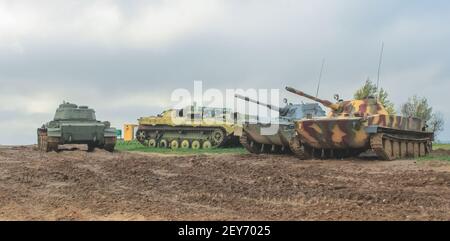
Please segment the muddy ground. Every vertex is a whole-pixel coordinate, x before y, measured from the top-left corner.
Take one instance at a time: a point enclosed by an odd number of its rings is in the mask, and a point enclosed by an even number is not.
[[[345,160],[320,160],[300,161],[293,157],[286,156],[222,154],[189,156],[176,156],[142,153],[110,153],[100,150],[90,153],[80,150],[65,151],[58,153],[41,153],[30,147],[0,147],[0,220],[7,220],[450,220],[450,162],[402,160],[389,162],[367,159]]]

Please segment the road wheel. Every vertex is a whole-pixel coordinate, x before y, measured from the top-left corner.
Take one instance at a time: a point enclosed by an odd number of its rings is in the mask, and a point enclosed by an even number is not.
[[[167,140],[163,139],[161,141],[160,139],[159,146],[161,148],[167,148],[168,147],[168,143]]]
[[[391,140],[383,140],[383,146],[385,154],[385,159],[388,160],[392,160],[394,159],[392,143]]]
[[[401,141],[400,144],[400,157],[403,158],[407,157],[407,143],[405,141]]]
[[[408,142],[407,145],[407,156],[409,157],[413,157],[414,155],[414,143],[412,142]]]
[[[425,153],[427,154],[431,153],[433,149],[433,145],[431,140],[428,140],[425,144]]]
[[[401,157],[400,148],[400,142],[398,141],[394,141],[392,142],[393,146],[393,155],[395,159],[396,157],[396,159]]]
[[[414,158],[416,158],[420,156],[419,145],[418,141],[417,143],[416,141],[414,144]]]
[[[205,149],[210,149],[212,146],[211,142],[207,141],[204,141],[202,145],[202,148]]]
[[[146,137],[146,132],[142,130],[139,130],[136,134],[136,139],[141,142],[142,142],[146,139],[147,135]]]
[[[156,139],[152,139],[154,138],[148,140],[148,146],[154,148],[157,146],[157,142]]]
[[[170,148],[173,149],[178,149],[179,147],[179,142],[176,140],[172,140],[170,144]]]
[[[225,136],[223,131],[218,129],[219,130],[215,130],[212,134],[212,139],[216,146],[217,145],[221,145],[224,140],[224,136]]]
[[[419,155],[421,156],[425,156],[426,154],[426,152],[425,143],[421,142],[423,143],[419,143],[419,151],[420,151]]]
[[[183,140],[180,145],[181,148],[184,149],[188,149],[189,147],[189,141],[187,140]]]
[[[198,140],[194,140],[191,145],[191,148],[196,150],[200,148],[201,146],[199,141]]]
[[[306,148],[301,142],[299,137],[297,136],[293,136],[289,142],[289,147],[293,154],[301,160],[311,159],[311,152],[313,152],[314,151],[309,149],[311,148]]]
[[[246,132],[243,132],[239,140],[242,145],[249,152],[255,154],[260,154],[260,146],[251,139]]]

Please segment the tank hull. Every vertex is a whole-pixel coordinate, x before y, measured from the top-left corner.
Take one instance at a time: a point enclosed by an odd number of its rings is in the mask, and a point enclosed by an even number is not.
[[[365,130],[361,119],[322,119],[318,120],[308,120],[296,122],[296,129],[302,142],[307,144],[315,148],[335,149],[358,148],[362,148],[368,146],[368,142],[369,138],[368,134]]]
[[[38,140],[38,149],[48,152],[51,151],[58,151],[59,145],[76,144],[85,144],[88,146],[88,150],[91,151],[95,148],[100,148],[112,152],[114,150],[117,139],[115,135],[115,129],[107,128],[101,123],[73,123],[71,124],[62,124],[60,128],[40,128],[37,130]]]
[[[295,127],[293,123],[268,124],[258,123],[247,123],[243,125],[242,134],[246,134],[245,141],[241,140],[241,144],[245,146],[250,145],[255,145],[251,148],[247,148],[250,152],[255,153],[267,153],[276,152],[281,153],[290,152],[289,144],[291,139],[295,134]]]
[[[165,111],[159,115],[155,116],[141,117],[138,121],[139,125],[136,134],[136,139],[145,146],[152,147],[173,148],[171,149],[182,148],[190,148],[195,149],[204,148],[233,146],[238,144],[238,138],[233,135],[235,126],[239,126],[239,120],[243,117],[234,113],[227,109],[219,108],[208,108],[204,107],[188,106],[187,108],[181,109],[170,109]]]
[[[421,130],[424,125],[422,120],[415,118],[408,118],[392,115],[374,115],[364,118],[326,118],[296,121],[296,130],[301,142],[305,147],[305,151],[310,152],[316,156],[333,155],[336,153],[347,153],[350,155],[356,155],[364,151],[371,149],[375,151],[380,158],[389,160],[414,155],[420,156],[425,155],[431,150],[431,143],[433,139],[433,133],[428,132]],[[408,145],[413,146],[407,150]]]
[[[104,121],[104,122],[96,120],[95,115],[95,111],[85,106],[78,106],[74,104],[64,102],[57,109],[53,120],[45,124],[37,130],[38,148],[42,151],[58,151],[58,146],[66,144],[87,144],[89,151],[93,151],[96,148],[101,148],[113,152],[116,142],[116,129],[110,126],[110,122]]]
[[[270,145],[289,146],[289,141],[295,133],[295,126],[292,124],[285,124],[273,125],[257,123],[255,124],[244,124],[244,130],[250,138],[259,143]],[[263,134],[265,129],[266,129],[268,133],[272,132],[274,134],[266,134],[268,135]],[[274,131],[268,130],[274,128],[276,129]]]
[[[325,116],[325,112],[321,109],[319,105],[314,103],[303,103],[294,105],[290,104],[283,108],[279,117],[271,120],[270,123],[264,123],[259,121],[249,122],[245,122],[242,127],[243,130],[235,133],[240,136],[240,142],[249,152],[257,154],[263,153],[286,154],[302,155],[303,154],[297,151],[298,147],[294,141],[296,133],[294,120],[297,120],[307,118],[311,118],[314,116]]]
[[[175,148],[170,144],[176,142],[178,143],[176,148],[181,147],[183,141],[189,143],[189,146],[183,146],[187,148],[191,147],[197,149],[195,145],[199,145],[199,148],[203,147],[207,148],[212,147],[221,147],[238,145],[238,138],[228,132],[223,128],[211,126],[194,126],[182,125],[178,126],[158,125],[139,125],[137,131],[137,140],[145,146],[156,147],[166,147]]]

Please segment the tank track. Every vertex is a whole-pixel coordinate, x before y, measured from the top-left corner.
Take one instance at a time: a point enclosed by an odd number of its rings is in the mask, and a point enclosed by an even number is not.
[[[107,137],[109,138],[105,138],[105,145],[104,143],[103,149],[109,152],[114,152],[116,142],[115,138],[111,137]]]
[[[259,143],[254,141],[250,138],[246,132],[243,132],[242,136],[240,136],[239,140],[241,145],[248,151],[251,153],[256,154],[287,154],[291,153],[290,149],[288,146],[284,146],[265,144]]]
[[[247,133],[243,132],[244,133],[240,136],[239,140],[241,144],[245,149],[251,153],[255,154],[259,154],[261,153],[259,149],[254,146],[251,145],[251,141],[250,141],[248,136]]]
[[[213,147],[222,147],[227,145],[234,141],[233,136],[226,136],[226,132],[223,128],[217,127],[201,127],[179,126],[145,126],[145,125],[138,128],[137,132],[141,131],[145,131],[146,135],[145,139],[141,139],[137,138],[139,142],[145,146],[149,146],[148,145],[147,141],[151,140],[150,139],[148,133],[156,134],[154,132],[163,133],[161,138],[161,136],[156,138],[157,143],[160,139],[164,139],[164,132],[180,132],[178,133],[187,132],[211,132],[207,135],[212,139],[191,139],[188,135],[185,139],[184,137],[176,138],[179,142],[183,139],[189,140],[191,142],[198,141],[199,143],[203,143],[207,141],[212,144]],[[222,133],[220,138],[216,138],[221,141],[217,143],[212,136],[213,134],[219,131]],[[168,143],[169,145],[171,141],[169,139]]]
[[[59,139],[54,137],[48,137],[47,132],[47,130],[45,129],[40,128],[39,130],[38,128],[38,149],[43,152],[49,152],[53,151],[58,152]]]
[[[401,158],[418,157],[424,156],[430,153],[432,149],[432,142],[431,138],[425,136],[415,137],[407,136],[403,133],[391,133],[387,131],[370,135],[370,146],[366,148],[356,149],[335,150],[331,149],[316,149],[305,145],[301,145],[300,141],[293,138],[290,142],[290,147],[293,153],[301,159],[319,158],[322,159],[338,159],[357,156],[368,149],[370,149],[382,160],[390,161]]]
[[[304,144],[303,146],[298,136],[294,136],[289,142],[289,147],[293,154],[297,157],[302,160],[310,159],[311,157],[311,156],[306,150]]]
[[[295,156],[302,160],[315,159],[327,160],[328,159],[340,159],[348,157],[353,157],[357,156],[365,150],[361,149],[350,149],[346,150],[332,149],[322,149],[314,148],[308,145],[303,144],[299,137],[300,136],[295,136],[289,141],[289,145],[290,149]]]
[[[414,157],[419,157],[424,156],[431,152],[431,139],[427,138],[407,138],[403,137],[393,134],[381,133],[377,133],[370,137],[370,146],[377,156],[382,159],[388,161],[397,159],[401,158]]]

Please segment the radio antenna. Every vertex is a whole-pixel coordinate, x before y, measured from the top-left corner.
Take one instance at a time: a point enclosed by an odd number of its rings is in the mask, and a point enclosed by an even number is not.
[[[321,69],[320,72],[318,82],[316,93],[316,96],[315,96],[317,99],[319,91],[320,87],[321,80],[324,67],[325,61],[325,57],[322,61]]]
[[[377,81],[377,92],[379,92],[379,88],[380,76],[381,67],[383,56],[384,46],[384,42],[382,41],[381,49],[380,53],[379,62],[378,68]]]

